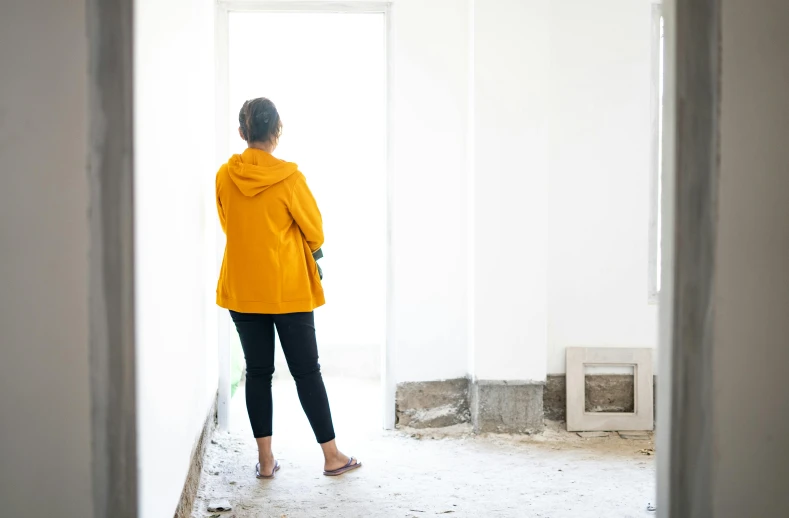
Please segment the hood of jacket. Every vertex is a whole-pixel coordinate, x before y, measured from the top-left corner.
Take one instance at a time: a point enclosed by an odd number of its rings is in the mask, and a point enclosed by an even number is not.
[[[227,164],[229,176],[242,193],[248,197],[253,197],[294,174],[298,169],[296,164],[277,159],[270,154],[262,150],[252,148],[248,148],[240,155],[236,154],[231,157]]]

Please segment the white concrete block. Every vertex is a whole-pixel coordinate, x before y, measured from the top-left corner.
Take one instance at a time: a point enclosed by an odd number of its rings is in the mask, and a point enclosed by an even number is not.
[[[627,431],[652,430],[654,426],[652,350],[648,348],[586,348],[576,347],[566,349],[567,431]],[[584,368],[587,365],[629,366],[634,367],[634,412],[628,413],[588,412],[585,409],[585,379]]]

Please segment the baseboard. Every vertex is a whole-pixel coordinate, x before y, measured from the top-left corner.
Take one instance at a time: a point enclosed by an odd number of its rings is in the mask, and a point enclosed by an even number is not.
[[[179,503],[174,515],[175,518],[191,518],[194,503],[199,487],[205,453],[207,447],[216,427],[217,405],[217,399],[215,398],[204,423],[203,429],[193,449],[188,474],[184,485]]]

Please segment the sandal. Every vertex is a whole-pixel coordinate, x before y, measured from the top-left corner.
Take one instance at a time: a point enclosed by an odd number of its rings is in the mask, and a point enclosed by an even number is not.
[[[361,467],[362,463],[353,457],[350,457],[348,463],[344,466],[340,468],[333,470],[324,471],[323,474],[326,476],[338,476],[343,474],[347,472]]]
[[[275,473],[280,469],[280,465],[278,461],[275,461],[275,465],[270,475],[262,475],[260,472],[260,463],[256,463],[256,478],[259,479],[270,479],[274,478]]]

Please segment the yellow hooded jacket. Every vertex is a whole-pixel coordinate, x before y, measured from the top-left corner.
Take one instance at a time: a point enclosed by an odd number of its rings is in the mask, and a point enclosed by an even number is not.
[[[220,307],[243,313],[281,314],[311,311],[325,303],[324,295],[316,263],[312,254],[323,245],[324,238],[320,211],[302,173],[298,171],[297,165],[277,159],[265,151],[249,148],[240,155],[235,155],[219,169],[216,178],[216,198],[219,217],[227,239],[217,290],[217,303]]]

